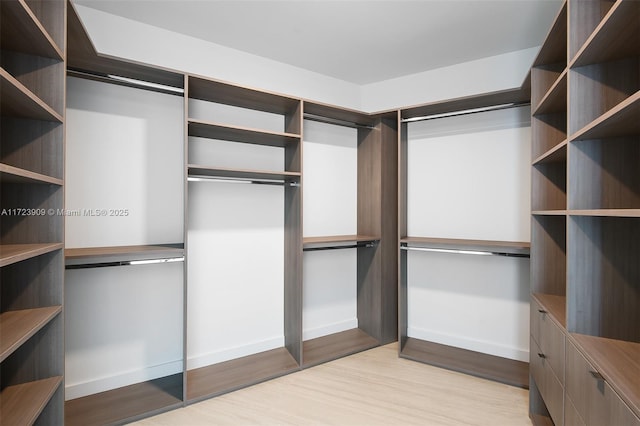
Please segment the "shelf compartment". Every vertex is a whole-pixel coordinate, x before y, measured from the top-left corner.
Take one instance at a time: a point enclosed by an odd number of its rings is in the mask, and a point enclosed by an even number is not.
[[[350,246],[366,243],[372,243],[380,241],[380,237],[364,235],[340,235],[336,236],[306,237],[303,238],[303,249],[326,248],[333,248],[331,247],[339,248],[343,246],[352,247]]]
[[[547,312],[559,324],[566,329],[566,297],[564,296],[540,293],[533,293],[532,296]]]
[[[49,307],[26,309],[3,312],[0,316],[0,362],[4,361],[5,359],[46,325],[57,315],[62,311],[62,306],[53,306]]]
[[[335,124],[342,124],[354,127],[370,127],[375,125],[376,117],[354,110],[341,108],[337,108],[333,106],[321,103],[305,101],[304,106],[304,115],[305,119],[315,120],[316,118],[321,122],[323,118],[330,122],[335,122]]]
[[[636,135],[640,134],[640,104],[640,90],[578,131],[571,137],[572,141],[592,139],[597,139]]]
[[[30,8],[26,1],[22,0],[3,0],[0,26],[1,32],[0,37],[2,49],[16,51],[39,56],[50,57],[61,61],[65,58],[63,52]]]
[[[531,100],[532,110],[536,110],[540,103],[545,97],[549,93],[550,89],[557,85],[561,81],[561,77],[566,74],[566,62],[561,62],[533,67],[531,70]]]
[[[628,342],[579,334],[571,334],[569,338],[573,341],[583,354],[597,371],[635,413],[640,418],[640,343]]]
[[[568,221],[568,248],[575,247],[569,254],[567,264],[567,295],[568,301],[567,330],[571,332],[627,341],[640,342],[640,262],[640,219],[636,217],[597,217],[572,215]]]
[[[177,244],[155,245],[121,246],[103,247],[75,248],[69,248],[65,249],[65,263],[67,266],[72,265],[85,265],[121,262],[152,260],[184,257],[184,246],[181,242]]]
[[[528,388],[529,380],[529,369],[527,363],[454,347],[426,341],[420,339],[408,337],[400,350],[400,357],[440,367],[507,384],[524,388]]]
[[[359,328],[352,329],[309,340],[303,342],[303,368],[311,367],[323,363],[379,346],[379,342],[371,336]]]
[[[208,366],[187,371],[187,403],[193,403],[211,397],[236,390],[300,370],[298,364],[285,347],[271,350]]]
[[[532,158],[537,158],[543,155],[567,140],[567,116],[566,111],[556,113],[532,116]]]
[[[640,169],[637,161],[640,157],[640,145],[637,135],[625,138],[593,140],[572,142],[569,147],[570,155],[569,168],[570,172],[569,183],[569,210],[609,210],[640,209]]]
[[[533,160],[532,164],[534,165],[546,163],[554,163],[558,162],[562,163],[567,161],[567,147],[568,143],[566,139],[564,141],[557,145],[552,148],[538,157]]]
[[[49,121],[62,122],[63,120],[62,116],[56,112],[6,71],[0,67],[0,92],[3,94],[0,98],[0,111],[2,111],[2,115],[36,119]]]
[[[541,49],[533,63],[533,67],[558,63],[563,64],[563,68],[566,67],[567,59],[566,45],[567,41],[567,2],[565,1],[558,13],[546,37]]]
[[[532,210],[565,210],[567,205],[567,165],[563,162],[555,162],[553,163],[545,163],[537,164],[532,167]]]
[[[54,184],[54,185],[63,186],[63,180],[49,176],[8,165],[0,163],[0,182],[19,183]]]
[[[2,267],[38,256],[63,248],[63,243],[50,243],[48,244],[6,244],[0,245],[0,267]]]
[[[240,179],[250,181],[270,180],[283,181],[298,181],[301,176],[301,172],[288,172],[266,171],[242,169],[233,169],[208,167],[199,165],[189,164],[188,167],[188,174],[190,178],[205,177],[232,179]]]
[[[537,115],[561,112],[565,111],[567,106],[567,73],[566,68],[558,77],[557,79],[543,96],[539,103],[535,107],[533,114]]]
[[[0,422],[7,425],[29,425],[34,424],[46,406],[62,383],[62,376],[58,376],[49,378],[6,387],[1,391]]]
[[[569,96],[571,100],[569,104],[569,134],[573,135],[599,123],[600,119],[616,116],[616,108],[625,109],[627,105],[632,106],[637,100],[638,93],[640,89],[640,56],[636,56],[611,62],[601,63],[574,68],[570,70]]]
[[[566,216],[567,214],[567,210],[533,210],[531,215],[538,216]]]
[[[71,400],[65,401],[65,425],[92,425],[117,424],[129,422],[182,406],[183,374],[177,374],[160,378]]]
[[[416,247],[455,250],[499,251],[504,253],[515,254],[528,254],[530,249],[530,244],[526,242],[499,241],[489,240],[450,239],[446,238],[419,237],[407,236],[400,239],[400,244],[412,247]]]
[[[548,216],[533,216],[532,220],[531,279],[531,291],[536,294],[540,293],[564,297],[566,293],[566,253],[567,249],[566,238],[566,215],[550,215]]]
[[[573,1],[569,10],[568,46],[569,54],[569,61],[576,57],[577,53],[585,44],[604,19],[614,4],[615,0],[590,0],[586,1]]]
[[[288,133],[263,131],[245,127],[235,126],[231,126],[200,120],[189,119],[188,124],[188,132],[189,136],[199,137],[237,142],[280,147],[285,147],[300,141],[300,135]]]

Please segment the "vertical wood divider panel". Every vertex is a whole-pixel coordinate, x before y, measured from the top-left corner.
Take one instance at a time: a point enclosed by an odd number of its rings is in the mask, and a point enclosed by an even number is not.
[[[188,265],[189,259],[188,252],[189,206],[189,184],[188,180],[189,146],[188,126],[189,114],[189,75],[184,74],[183,119],[183,131],[184,135],[183,158],[184,162],[183,171],[183,177],[184,181],[183,190],[183,231],[184,251],[183,274],[183,354],[182,387],[182,399],[183,405],[187,402],[188,379],[187,371],[188,369],[188,274]]]
[[[408,236],[407,217],[407,201],[408,175],[407,171],[408,157],[408,124],[402,122],[402,116],[401,111],[398,111],[398,121],[400,130],[398,136],[398,225],[398,238],[400,239]],[[401,353],[407,341],[408,324],[407,299],[408,295],[407,280],[407,252],[403,250],[399,250],[398,281],[398,297],[399,303],[398,322],[399,352]]]

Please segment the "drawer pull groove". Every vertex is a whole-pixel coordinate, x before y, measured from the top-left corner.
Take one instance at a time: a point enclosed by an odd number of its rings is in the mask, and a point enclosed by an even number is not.
[[[592,376],[594,378],[599,381],[604,381],[604,378],[599,372],[595,371],[590,371],[590,373]]]
[[[546,355],[542,353],[539,353],[537,354],[540,358],[545,359],[546,357]]]
[[[542,309],[538,309],[538,312],[542,314],[544,314],[548,313],[546,310]]]

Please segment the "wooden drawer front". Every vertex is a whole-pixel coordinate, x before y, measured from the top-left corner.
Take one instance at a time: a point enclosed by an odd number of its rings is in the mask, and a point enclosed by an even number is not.
[[[530,344],[530,371],[554,423],[557,426],[563,425],[564,389],[551,368],[549,363],[542,353],[535,341],[532,338]]]
[[[540,344],[540,324],[543,316],[545,316],[544,309],[538,304],[536,300],[532,298],[531,302],[530,313],[530,332],[532,337],[536,342],[536,343]]]
[[[565,415],[564,424],[566,426],[586,426],[583,419],[581,418],[576,409],[569,396],[566,396],[565,399],[564,411]]]
[[[598,377],[597,370],[587,361],[573,344],[569,343],[567,347],[567,365],[566,388],[568,396],[573,403],[577,412],[587,426],[640,426],[640,420],[619,397],[606,381]]]
[[[533,340],[537,343],[539,350],[538,352],[542,353],[551,367],[554,371],[559,381],[564,385],[565,339],[565,335],[563,331],[551,318],[544,308],[532,298],[530,327]]]

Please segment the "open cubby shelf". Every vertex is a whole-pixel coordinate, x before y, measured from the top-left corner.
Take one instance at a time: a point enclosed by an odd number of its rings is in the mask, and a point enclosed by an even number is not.
[[[0,316],[0,363],[8,357],[22,345],[44,327],[56,316],[62,311],[62,306],[52,306],[50,307],[45,307],[8,311],[4,311]]]
[[[640,134],[640,103],[640,90],[629,97],[579,130],[570,137],[572,141],[610,138]]]
[[[535,107],[533,114],[538,115],[561,112],[565,110],[567,105],[567,72],[566,69],[562,71],[546,93],[545,93],[540,101]]]
[[[51,184],[60,186],[63,185],[63,180],[49,176],[34,172],[33,172],[9,165],[0,163],[0,182],[17,183]]]
[[[0,422],[5,425],[34,424],[44,409],[60,386],[63,380],[62,376],[58,376],[6,387],[0,394]]]
[[[536,299],[538,303],[542,306],[546,313],[552,316],[556,322],[566,329],[566,297],[564,296],[541,293],[532,293],[532,298]]]
[[[14,116],[18,117],[49,121],[63,122],[63,117],[16,79],[4,69],[0,67],[0,90],[3,94],[0,98],[0,108],[3,116]]]
[[[150,260],[167,258],[180,257],[184,255],[184,245],[181,243],[168,244],[125,246],[97,247],[77,248],[66,248],[64,252],[66,265],[99,263],[106,263],[115,261]]]
[[[121,424],[164,411],[182,406],[183,380],[183,375],[179,373],[91,395],[65,401],[65,425],[76,425],[80,426],[114,424]]]
[[[188,132],[189,136],[199,137],[237,142],[280,147],[284,147],[291,144],[297,143],[301,135],[281,132],[272,132],[244,127],[232,126],[211,122],[201,120],[189,119],[188,124]]]
[[[380,342],[359,328],[344,331],[325,336],[304,341],[303,344],[303,360],[302,367],[306,368],[369,349],[379,346]]]
[[[526,242],[486,240],[457,239],[445,238],[420,237],[409,236],[400,238],[400,243],[407,246],[416,247],[450,249],[473,250],[499,250],[506,253],[523,254],[529,253],[530,244]]]
[[[560,143],[552,148],[533,160],[532,164],[534,165],[546,163],[561,163],[566,162],[567,156],[567,147],[568,143],[566,139]]]

